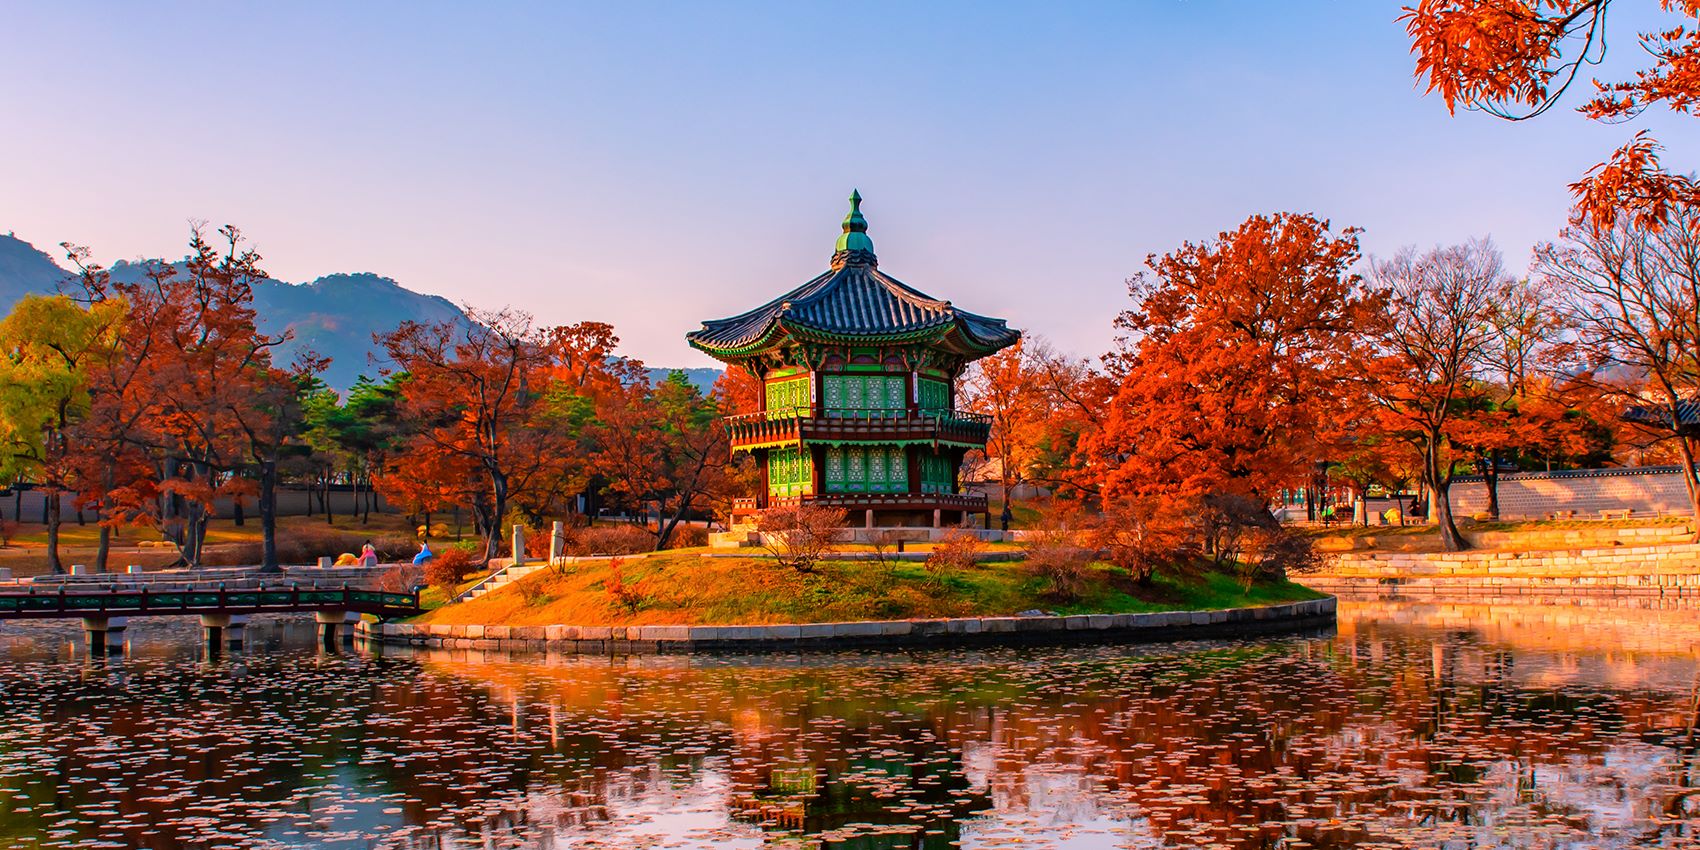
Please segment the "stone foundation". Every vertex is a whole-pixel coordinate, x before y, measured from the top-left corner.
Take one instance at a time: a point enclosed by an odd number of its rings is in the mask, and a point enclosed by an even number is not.
[[[1337,600],[1328,598],[1280,605],[1210,611],[1023,617],[999,617],[743,626],[507,626],[362,623],[356,626],[357,635],[383,645],[456,649],[597,654],[735,652],[873,647],[978,646],[1038,643],[1114,641],[1137,642],[1203,638],[1333,626]]]

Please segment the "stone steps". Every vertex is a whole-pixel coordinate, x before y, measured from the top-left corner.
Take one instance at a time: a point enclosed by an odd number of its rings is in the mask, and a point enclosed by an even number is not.
[[[485,582],[475,588],[466,596],[467,600],[478,598],[504,586],[546,568],[547,564],[532,564],[521,566],[509,566],[504,568]]]

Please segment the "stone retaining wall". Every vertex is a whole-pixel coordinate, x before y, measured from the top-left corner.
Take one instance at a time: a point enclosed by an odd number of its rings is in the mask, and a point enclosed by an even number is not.
[[[1328,557],[1322,576],[1332,578],[1356,577],[1382,579],[1491,577],[1624,579],[1639,576],[1670,575],[1700,577],[1700,544],[1674,543],[1669,544],[1526,551],[1471,551],[1448,553],[1414,553],[1398,552],[1344,553]]]
[[[1110,641],[1154,641],[1210,637],[1333,625],[1337,601],[1328,598],[1280,605],[1211,611],[1027,617],[998,617],[807,624],[728,626],[458,626],[434,624],[362,623],[356,626],[357,635],[385,645],[483,650],[609,654],[820,649]]]
[[[1455,598],[1475,601],[1519,599],[1525,602],[1542,596],[1570,595],[1591,597],[1673,599],[1700,597],[1700,574],[1636,574],[1612,576],[1512,576],[1409,577],[1309,576],[1294,579],[1310,589],[1347,598],[1389,599],[1396,598]]]

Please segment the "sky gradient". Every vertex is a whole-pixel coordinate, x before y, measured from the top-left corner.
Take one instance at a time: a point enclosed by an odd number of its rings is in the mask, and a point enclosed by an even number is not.
[[[1101,4],[789,3],[31,4],[0,0],[0,227],[44,248],[66,240],[90,246],[102,261],[181,253],[189,219],[240,225],[277,278],[297,282],[334,272],[376,271],[413,289],[488,308],[518,306],[548,324],[594,319],[615,323],[627,353],[658,366],[711,365],[682,340],[702,320],[744,311],[824,270],[852,187],[859,188],[883,270],[928,293],[1041,334],[1081,356],[1102,353],[1142,259],[1232,227],[1253,213],[1294,210],[1365,228],[1364,248],[1374,254],[1491,234],[1514,270],[1564,223],[1569,183],[1643,126],[1660,135],[1673,168],[1697,165],[1692,122],[1652,115],[1627,127],[1594,125],[1563,109],[1522,125],[1446,110],[1416,87],[1395,1],[1254,3],[1171,0]],[[1613,11],[1614,67],[1637,60],[1631,34],[1643,21]]]

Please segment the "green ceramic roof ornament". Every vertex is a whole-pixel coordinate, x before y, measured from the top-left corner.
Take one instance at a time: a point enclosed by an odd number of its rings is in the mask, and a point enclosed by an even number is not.
[[[854,189],[850,197],[850,210],[842,222],[842,234],[836,242],[835,251],[859,251],[873,254],[873,248],[871,238],[867,236],[867,222],[860,211],[861,195]]]

